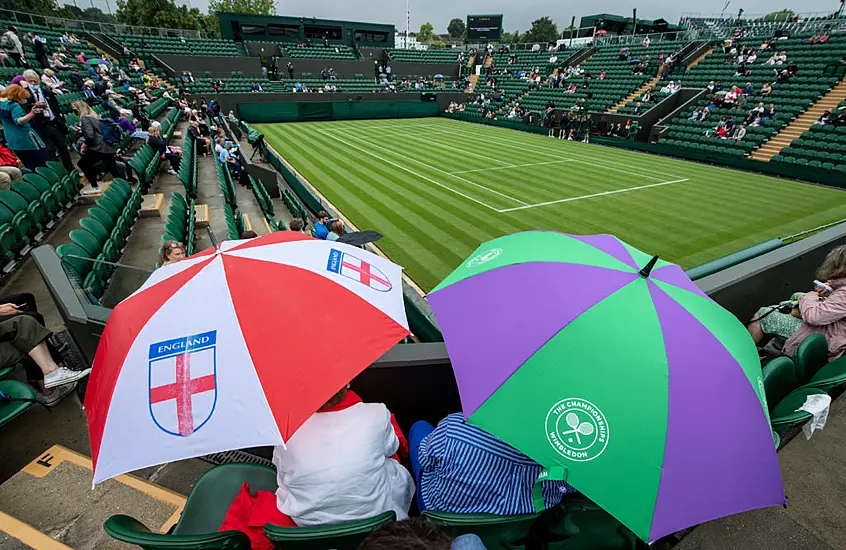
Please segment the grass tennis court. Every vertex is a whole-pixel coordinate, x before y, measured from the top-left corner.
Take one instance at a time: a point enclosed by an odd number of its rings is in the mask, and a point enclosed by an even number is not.
[[[458,265],[479,243],[501,235],[529,229],[548,229],[581,234],[612,233],[638,248],[689,268],[775,237],[783,237],[846,217],[846,192],[728,169],[613,148],[551,139],[540,135],[439,118],[422,119],[343,121],[253,125],[268,142],[360,229],[374,229],[385,236],[377,245],[427,292]]]

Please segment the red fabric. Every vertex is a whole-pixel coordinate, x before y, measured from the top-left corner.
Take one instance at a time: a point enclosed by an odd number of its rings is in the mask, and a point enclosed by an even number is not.
[[[399,446],[398,453],[391,457],[401,463],[401,458],[407,460],[409,456],[409,447],[407,439],[401,430],[396,420],[395,416],[391,413],[391,421],[393,429],[399,441]],[[343,399],[340,403],[321,412],[333,412],[343,410],[363,401],[354,391],[348,391]]]
[[[3,144],[0,144],[0,166],[9,166],[16,167],[20,166],[19,160],[13,152]]]
[[[290,517],[280,512],[277,507],[275,493],[268,491],[258,490],[255,495],[251,495],[249,485],[245,482],[239,491],[228,510],[223,523],[218,531],[238,530],[244,532],[249,537],[252,550],[272,550],[274,546],[264,533],[264,525],[270,523],[275,525],[297,527]]]

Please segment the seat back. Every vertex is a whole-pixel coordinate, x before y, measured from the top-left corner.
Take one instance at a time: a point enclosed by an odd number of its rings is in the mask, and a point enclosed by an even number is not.
[[[80,226],[85,230],[91,234],[97,239],[101,246],[104,245],[110,236],[110,232],[104,227],[102,223],[95,219],[86,217],[80,220]]]
[[[812,334],[805,338],[799,345],[793,357],[796,366],[798,382],[800,385],[808,382],[814,375],[817,371],[828,363],[828,344],[826,338],[821,334]]]
[[[87,252],[89,257],[96,258],[102,250],[102,244],[90,233],[83,229],[78,229],[70,231],[69,235],[71,242],[80,247]]]
[[[243,463],[232,463],[217,466],[208,471],[195,483],[190,493],[179,521],[172,532],[176,535],[196,535],[216,532],[223,522],[227,511],[245,481],[249,484],[251,491],[262,490],[275,491],[277,487],[276,472],[272,468],[260,465]]]
[[[89,217],[98,221],[110,232],[114,228],[115,224],[115,220],[110,216],[108,212],[98,207],[88,209]]]
[[[313,526],[283,527],[267,524],[265,528],[265,532],[270,540],[286,550],[319,550],[330,548],[337,550],[355,550],[369,534],[383,525],[396,520],[396,515],[392,510],[367,519],[336,524]]]
[[[0,427],[5,425],[15,418],[19,416],[33,405],[34,401],[18,401],[4,400],[0,399]],[[29,384],[16,380],[2,380],[0,383],[0,392],[13,399],[34,399],[35,395]]]
[[[765,365],[762,372],[766,397],[769,411],[771,411],[792,391],[798,386],[795,363],[789,358],[782,356],[774,359]]]
[[[530,529],[538,519],[539,514],[533,514],[504,516],[489,514],[462,514],[425,510],[422,515],[427,522],[433,523],[441,526],[450,536],[455,537],[469,533],[475,534],[481,538],[487,548],[493,549],[525,547],[528,543]]]
[[[125,515],[116,515],[108,518],[103,527],[105,532],[117,540],[140,547],[145,550],[250,550],[250,541],[246,534],[239,531],[210,532],[196,535],[174,535],[151,532],[146,526],[133,518]]]

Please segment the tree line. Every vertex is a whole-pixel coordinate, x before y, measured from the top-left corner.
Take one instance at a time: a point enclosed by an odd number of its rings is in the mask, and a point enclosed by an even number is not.
[[[508,44],[529,42],[533,43],[554,42],[558,39],[563,37],[556,24],[550,16],[544,16],[533,21],[529,30],[524,33],[518,31],[510,32],[504,31],[499,42]],[[445,45],[440,35],[435,34],[433,25],[429,22],[422,24],[417,35],[418,42],[426,43],[435,48]],[[452,41],[459,41],[466,38],[466,25],[464,19],[454,18],[448,23],[447,34]],[[567,34],[573,27],[566,27],[563,34]]]

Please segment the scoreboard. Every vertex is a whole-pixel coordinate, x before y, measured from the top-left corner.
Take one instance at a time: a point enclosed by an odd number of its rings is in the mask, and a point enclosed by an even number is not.
[[[502,24],[503,18],[503,14],[498,15],[467,15],[467,42],[484,41],[496,41],[500,40],[503,28]]]

